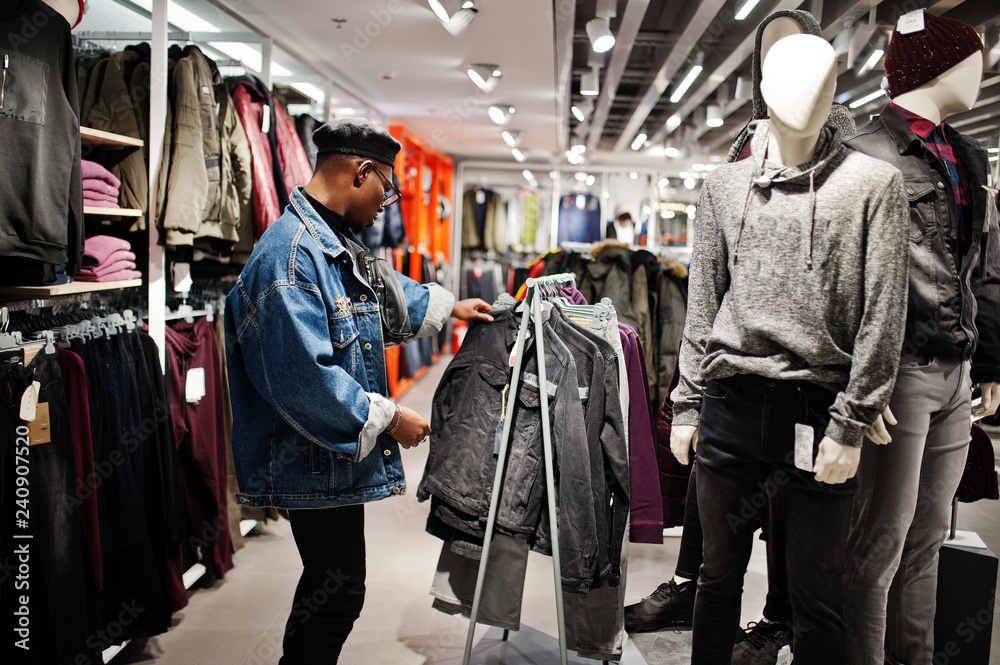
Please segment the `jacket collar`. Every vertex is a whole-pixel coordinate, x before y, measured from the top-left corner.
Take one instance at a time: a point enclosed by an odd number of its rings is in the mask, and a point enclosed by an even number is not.
[[[327,223],[312,206],[302,193],[303,188],[299,186],[292,191],[290,198],[290,204],[295,213],[303,223],[311,236],[324,253],[332,258],[336,258],[346,250],[343,244]]]
[[[890,101],[880,112],[879,119],[897,145],[898,153],[905,154],[914,144],[923,145],[922,138],[914,132],[910,124]],[[941,124],[946,138],[953,147],[960,146],[971,152],[976,152],[980,147],[975,141],[970,139],[953,128],[943,120]]]

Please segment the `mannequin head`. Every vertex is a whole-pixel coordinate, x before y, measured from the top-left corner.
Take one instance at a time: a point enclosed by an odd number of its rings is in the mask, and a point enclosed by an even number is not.
[[[824,38],[811,35],[799,34],[785,37],[774,44],[763,63],[762,70],[761,90],[771,121],[769,152],[771,160],[787,165],[802,164],[810,159],[820,133],[829,115],[836,86],[837,63],[834,49]]]
[[[975,28],[960,21],[922,12],[917,14],[916,27],[924,26],[919,29],[900,32],[899,25],[893,31],[885,59],[885,69],[889,96],[897,104],[937,124],[951,113],[970,109],[975,103],[982,74],[983,43]]]
[[[983,68],[983,51],[977,51],[939,76],[912,91],[896,96],[893,100],[896,104],[928,119],[937,124],[951,114],[969,110],[974,106],[980,90]]]

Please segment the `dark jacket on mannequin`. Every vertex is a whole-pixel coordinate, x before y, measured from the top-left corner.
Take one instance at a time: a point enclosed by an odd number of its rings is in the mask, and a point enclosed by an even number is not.
[[[972,377],[975,382],[1000,381],[1000,251],[996,191],[989,186],[987,154],[977,142],[945,125],[946,137],[972,180],[973,206],[972,240],[958,266],[947,242],[956,224],[955,200],[950,179],[939,161],[914,133],[899,113],[887,105],[878,117],[846,143],[852,148],[890,163],[902,172],[910,208],[909,287],[904,354],[937,356],[949,358],[972,358]]]

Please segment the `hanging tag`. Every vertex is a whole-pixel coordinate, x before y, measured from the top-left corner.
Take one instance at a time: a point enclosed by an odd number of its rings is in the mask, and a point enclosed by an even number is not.
[[[271,119],[271,110],[270,106],[264,105],[263,110],[261,129],[262,133],[266,134],[269,132]]]
[[[900,17],[896,27],[898,33],[904,35],[919,32],[925,30],[925,24],[924,9],[919,9],[905,14]]]
[[[776,665],[790,665],[793,661],[790,645],[785,645],[778,651]]]
[[[508,366],[512,368],[515,366],[516,360],[516,345],[511,351],[509,359]]]
[[[29,430],[28,437],[28,441],[29,445],[35,445],[49,443],[51,440],[51,427],[48,402],[37,404],[35,419],[27,425]]]
[[[796,468],[809,472],[813,472],[813,455],[814,431],[811,426],[803,424],[795,424],[795,448],[794,461]]]
[[[188,369],[186,378],[185,389],[185,397],[187,402],[197,404],[206,394],[205,368],[200,367]]]
[[[502,439],[504,420],[506,413],[506,403],[510,385],[508,383],[503,389],[501,395],[502,398],[500,415],[496,420],[494,446],[494,454],[499,455]]]
[[[35,420],[37,413],[37,403],[40,387],[40,382],[34,381],[25,391],[22,396],[19,416],[22,421],[31,423]]]

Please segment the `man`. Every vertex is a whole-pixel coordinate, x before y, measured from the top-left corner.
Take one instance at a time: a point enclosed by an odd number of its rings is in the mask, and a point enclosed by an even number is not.
[[[304,566],[285,631],[281,665],[335,663],[364,602],[365,587],[364,503],[403,493],[405,486],[399,448],[415,447],[430,434],[430,426],[418,413],[388,401],[382,322],[408,316],[416,337],[438,333],[450,314],[462,319],[492,321],[482,300],[458,301],[438,284],[425,286],[396,275],[405,301],[393,312],[389,298],[381,304],[357,261],[364,249],[357,237],[385,207],[398,201],[400,194],[391,183],[393,164],[401,145],[383,129],[363,120],[345,119],[324,125],[313,134],[319,152],[316,173],[306,187],[293,190],[287,211],[263,234],[227,301],[226,326],[227,357],[234,420],[233,449],[241,504],[288,509],[293,535]]]
[[[636,244],[636,237],[634,223],[632,219],[629,207],[627,203],[620,203],[615,210],[615,219],[607,224],[606,239],[615,239],[624,244],[631,245]]]

